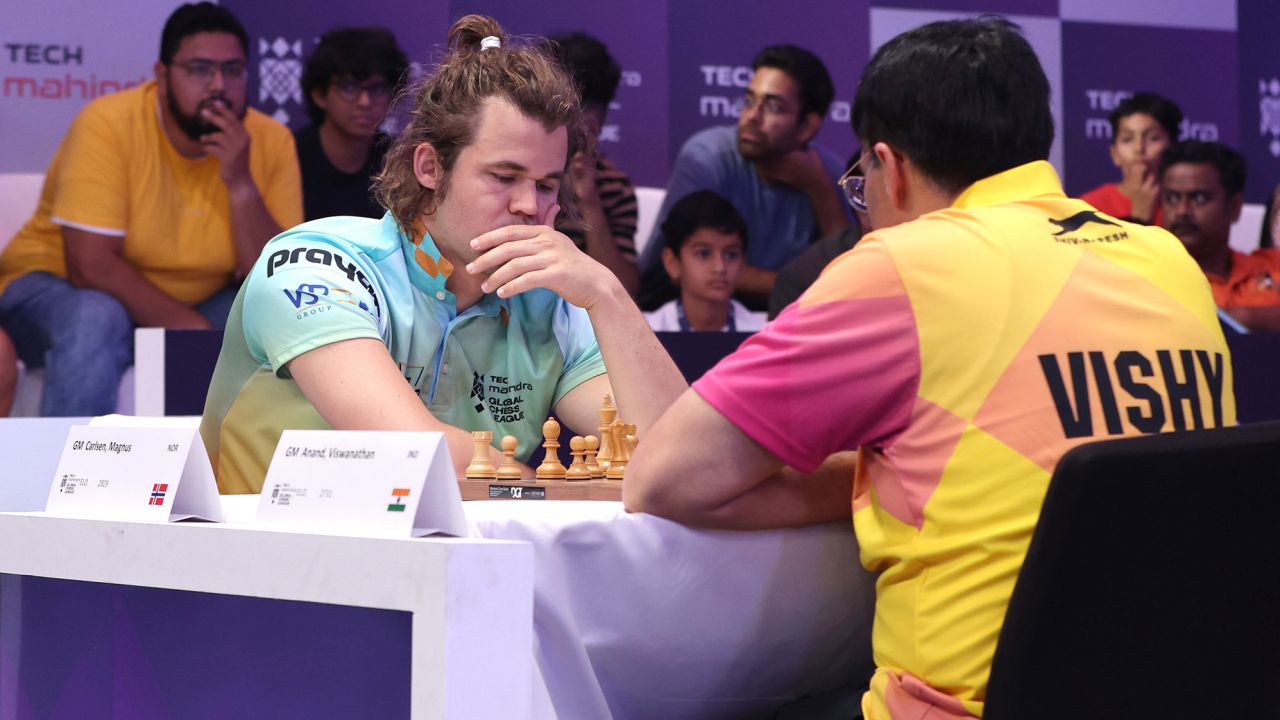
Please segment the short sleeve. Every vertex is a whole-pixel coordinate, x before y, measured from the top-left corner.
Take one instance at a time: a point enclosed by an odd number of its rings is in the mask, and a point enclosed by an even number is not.
[[[891,258],[882,243],[874,242],[860,246],[836,259],[801,298],[693,385],[696,392],[735,426],[787,464],[804,471],[814,471],[830,454],[867,445],[886,445],[908,425],[918,388],[920,369],[918,336],[910,302]]]
[[[128,223],[128,162],[126,145],[113,128],[102,103],[90,103],[76,118],[59,152],[58,181],[52,200],[51,218],[54,223],[104,235],[124,237]]]
[[[561,300],[557,302],[553,320],[554,332],[564,358],[564,365],[556,386],[552,406],[558,404],[563,397],[580,384],[594,377],[605,373],[605,366],[588,316],[585,310]]]
[[[270,215],[285,230],[304,221],[301,173],[293,135],[282,127],[277,132],[270,132],[268,154],[266,160],[267,176],[259,189]]]
[[[383,340],[381,328],[386,326],[385,292],[377,285],[378,279],[372,263],[365,254],[318,239],[293,235],[268,245],[247,280],[243,305],[243,325],[245,340],[252,355],[260,362],[269,364],[278,375],[287,378],[286,364],[297,356],[321,346],[347,339],[364,338]]]

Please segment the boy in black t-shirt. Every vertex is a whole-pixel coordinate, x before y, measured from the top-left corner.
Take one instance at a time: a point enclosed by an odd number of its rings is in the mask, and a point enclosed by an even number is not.
[[[381,168],[387,137],[378,130],[404,77],[408,62],[391,32],[382,28],[333,29],[324,35],[306,63],[302,79],[305,102],[312,124],[294,132],[302,175],[305,220],[340,215],[381,217],[384,211],[370,192],[370,179]]]

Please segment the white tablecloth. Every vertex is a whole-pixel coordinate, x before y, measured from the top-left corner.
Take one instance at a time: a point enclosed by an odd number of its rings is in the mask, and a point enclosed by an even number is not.
[[[534,718],[601,720],[770,717],[778,707],[801,695],[826,693],[861,683],[869,672],[874,578],[858,565],[856,542],[848,522],[795,530],[743,533],[695,530],[649,515],[628,515],[614,502],[489,501],[464,503],[469,523],[481,537],[530,541],[535,547],[535,654],[540,677],[534,682]]]

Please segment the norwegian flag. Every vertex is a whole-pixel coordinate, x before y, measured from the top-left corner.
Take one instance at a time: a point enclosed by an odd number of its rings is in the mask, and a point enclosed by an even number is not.
[[[158,506],[164,504],[165,496],[167,492],[168,485],[166,484],[153,484],[153,489],[148,504]]]

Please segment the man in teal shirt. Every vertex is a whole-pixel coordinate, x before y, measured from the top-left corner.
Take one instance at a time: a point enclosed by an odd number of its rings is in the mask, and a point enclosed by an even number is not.
[[[381,220],[330,218],[298,226],[269,242],[234,305],[205,410],[201,430],[223,492],[258,492],[282,428],[429,430],[444,432],[458,474],[471,458],[470,430],[516,435],[522,459],[541,441],[540,426],[552,409],[571,427],[586,432],[597,424],[595,410],[606,392],[616,395],[621,413],[643,432],[687,385],[614,275],[551,227],[560,208],[567,162],[583,144],[580,111],[572,84],[559,68],[533,47],[511,47],[502,29],[491,19],[468,15],[450,29],[450,55],[416,88],[413,118],[390,150],[374,188],[389,213]]]

